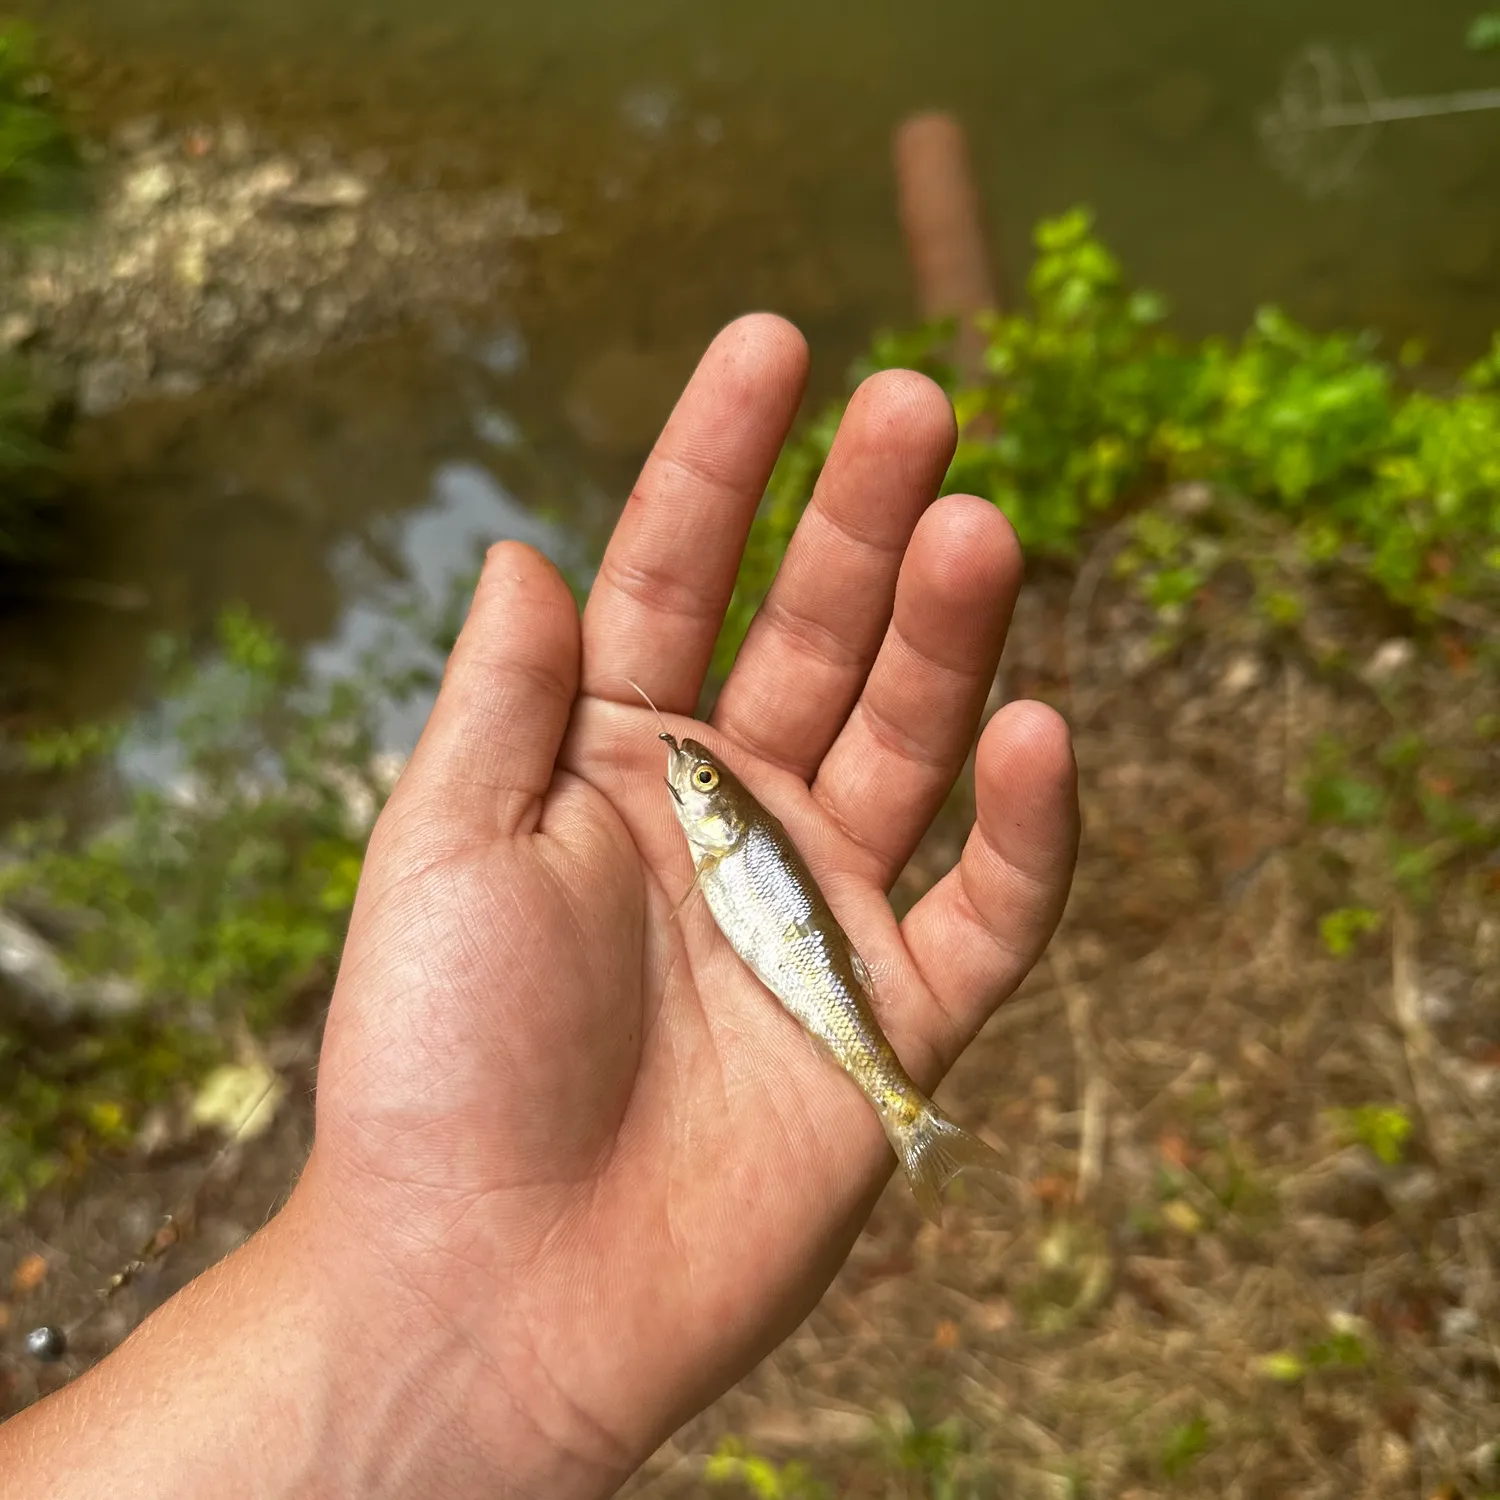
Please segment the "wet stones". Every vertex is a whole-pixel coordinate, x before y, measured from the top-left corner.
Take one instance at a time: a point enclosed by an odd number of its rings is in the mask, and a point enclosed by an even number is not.
[[[216,381],[251,378],[271,364],[388,331],[438,312],[485,303],[513,280],[509,250],[518,241],[556,232],[559,223],[512,189],[454,194],[389,181],[376,157],[342,162],[316,141],[299,151],[273,150],[241,122],[169,132],[150,117],[116,130],[99,168],[104,182],[99,210],[88,224],[56,245],[13,253],[0,282],[0,325],[11,348],[23,342],[58,366],[76,387],[81,410],[97,414],[142,396],[180,393]]]

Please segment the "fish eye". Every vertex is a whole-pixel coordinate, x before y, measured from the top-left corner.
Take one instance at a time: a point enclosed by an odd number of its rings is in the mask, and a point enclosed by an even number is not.
[[[718,785],[719,777],[717,770],[711,765],[704,763],[696,767],[692,774],[692,782],[700,791],[710,792]]]

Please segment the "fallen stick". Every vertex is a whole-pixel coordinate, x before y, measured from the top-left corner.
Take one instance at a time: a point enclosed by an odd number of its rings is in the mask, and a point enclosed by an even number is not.
[[[998,301],[990,273],[990,259],[965,134],[955,117],[941,112],[927,112],[908,117],[896,130],[893,147],[899,213],[915,283],[920,314],[926,320],[954,317],[958,324],[955,353],[961,374],[970,381],[982,375],[985,337],[976,325],[976,315],[997,310]]]

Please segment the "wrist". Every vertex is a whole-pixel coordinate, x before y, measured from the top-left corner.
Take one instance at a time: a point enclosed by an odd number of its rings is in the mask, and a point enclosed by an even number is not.
[[[612,1495],[645,1454],[631,1453],[591,1420],[567,1394],[567,1370],[550,1371],[539,1356],[522,1317],[532,1280],[520,1276],[509,1302],[498,1288],[486,1295],[468,1290],[473,1303],[454,1306],[445,1252],[407,1253],[425,1280],[394,1268],[388,1255],[389,1235],[372,1244],[363,1211],[349,1220],[319,1186],[316,1153],[286,1213],[290,1258],[300,1267],[330,1344],[338,1350],[329,1378],[342,1406],[359,1412],[339,1434],[341,1487],[330,1492],[363,1497],[514,1497],[518,1500],[591,1500]]]
[[[426,1496],[607,1496],[625,1474],[605,1474],[552,1441],[467,1342],[420,1318],[408,1290],[372,1279],[359,1247],[343,1244],[319,1222],[318,1205],[300,1190],[288,1207],[245,1245],[165,1304],[113,1354],[68,1386],[0,1427],[0,1498],[46,1497],[51,1500],[219,1495],[424,1500]]]

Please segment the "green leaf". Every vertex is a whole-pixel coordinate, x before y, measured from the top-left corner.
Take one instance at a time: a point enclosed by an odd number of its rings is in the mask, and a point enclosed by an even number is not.
[[[1382,914],[1369,908],[1345,907],[1328,912],[1319,921],[1319,933],[1325,947],[1333,957],[1344,957],[1351,953],[1359,937],[1379,930],[1382,923]]]
[[[1465,44],[1468,49],[1474,51],[1484,51],[1500,49],[1500,11],[1479,14],[1471,22],[1466,35]]]
[[[1211,1430],[1205,1417],[1199,1414],[1169,1430],[1163,1438],[1159,1456],[1160,1467],[1164,1476],[1170,1480],[1178,1479],[1206,1452],[1210,1444]]]
[[[1255,1363],[1257,1371],[1265,1377],[1283,1384],[1294,1384],[1300,1381],[1306,1373],[1307,1367],[1302,1358],[1293,1350],[1283,1350],[1263,1357]]]
[[[1365,826],[1378,822],[1386,811],[1387,799],[1381,788],[1368,780],[1349,773],[1331,772],[1311,778],[1306,787],[1310,817],[1317,822],[1329,822],[1355,826]]]
[[[1382,1163],[1392,1166],[1400,1164],[1405,1158],[1407,1144],[1413,1132],[1413,1123],[1410,1117],[1400,1106],[1367,1104],[1351,1109],[1330,1111],[1329,1117],[1336,1131],[1347,1143],[1362,1145]]]

